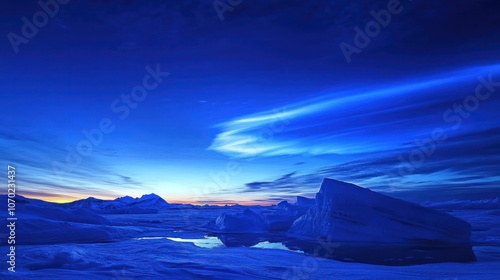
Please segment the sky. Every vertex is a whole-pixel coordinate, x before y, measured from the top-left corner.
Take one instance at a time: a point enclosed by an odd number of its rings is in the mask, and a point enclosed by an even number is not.
[[[2,1],[0,27],[0,98],[0,166],[16,166],[18,194],[53,201],[70,201],[91,196],[105,199],[155,193],[172,202],[203,204],[272,204],[284,200],[294,201],[297,195],[313,197],[325,177],[346,181],[411,201],[494,198],[500,194],[500,124],[498,111],[500,98],[500,2],[492,0],[464,1],[346,1],[247,1],[115,1],[41,0],[42,6],[36,1]]]

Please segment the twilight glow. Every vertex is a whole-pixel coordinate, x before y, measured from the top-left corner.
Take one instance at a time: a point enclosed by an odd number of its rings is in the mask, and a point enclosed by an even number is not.
[[[0,117],[0,165],[14,164],[18,168],[19,194],[54,201],[67,201],[87,197],[111,198],[156,193],[170,202],[215,203],[272,204],[298,195],[313,196],[323,178],[330,177],[351,182],[412,200],[428,200],[495,197],[500,188],[500,126],[498,115],[500,103],[499,19],[492,9],[483,13],[481,22],[464,12],[476,8],[475,2],[452,7],[435,3],[413,3],[348,63],[339,47],[340,42],[353,42],[353,27],[367,24],[371,11],[379,6],[346,5],[343,1],[323,1],[319,4],[303,3],[301,10],[287,5],[243,4],[220,21],[210,2],[188,1],[163,3],[110,1],[105,3],[69,3],[26,44],[20,44],[17,55],[5,37],[0,48],[0,93],[3,102]],[[8,1],[9,12],[0,25],[1,34],[20,33],[26,10],[14,1]],[[85,155],[78,154],[79,143],[89,140],[87,133],[108,128]],[[428,11],[441,15],[421,21],[418,16]],[[142,96],[138,86],[148,90]],[[466,19],[476,24],[464,26]]]

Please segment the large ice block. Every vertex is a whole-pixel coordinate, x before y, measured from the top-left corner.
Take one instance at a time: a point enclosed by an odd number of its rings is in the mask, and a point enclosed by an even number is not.
[[[449,214],[391,197],[345,182],[325,178],[316,197],[316,203],[307,213],[296,220],[289,231],[291,235],[304,239],[314,240],[321,238],[342,242],[380,244],[403,244],[465,245],[470,243],[471,227],[468,223]]]

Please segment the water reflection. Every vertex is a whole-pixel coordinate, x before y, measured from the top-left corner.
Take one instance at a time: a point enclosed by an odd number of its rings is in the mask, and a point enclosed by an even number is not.
[[[195,246],[203,248],[209,248],[222,247],[226,246],[216,237],[206,236],[203,238],[195,238],[187,239],[189,238],[167,237],[145,237],[135,238],[135,240],[151,240],[166,239],[177,242],[186,243],[193,243]]]
[[[225,245],[216,237],[205,236],[204,238],[192,239],[177,238],[171,237],[169,237],[166,239],[177,242],[182,242],[193,243],[195,246],[203,248],[210,248],[221,247]]]
[[[272,249],[282,250],[298,252],[299,253],[304,253],[303,251],[299,250],[293,250],[285,245],[284,243],[277,243],[266,241],[258,243],[255,245],[251,247],[253,248]]]
[[[283,242],[287,247],[293,249],[299,249],[308,254],[314,255],[319,257],[333,259],[341,261],[393,266],[448,262],[470,262],[477,261],[471,245],[455,246],[433,245],[425,245],[421,244],[417,245],[365,244],[355,243],[329,242],[320,240],[314,241],[291,240]]]
[[[217,234],[216,237],[227,247],[243,247],[241,246],[249,247],[253,246],[259,243],[260,242],[265,241],[265,238],[255,234]]]
[[[138,238],[139,240],[156,239],[166,239],[177,242],[188,242],[192,243],[196,246],[204,248],[229,247],[248,247],[266,249],[275,249],[292,251],[345,262],[352,262],[382,265],[398,266],[407,265],[447,262],[470,262],[477,261],[471,245],[455,246],[446,246],[435,244],[403,245],[379,244],[367,244],[334,242],[326,240],[307,241],[274,235],[246,234],[222,234],[218,233],[202,238],[194,238],[190,239],[174,237],[152,237]]]
[[[227,247],[246,247],[266,249],[274,249],[291,251],[295,251],[303,253],[300,249],[291,248],[286,246],[283,242],[283,238],[275,237],[271,235],[247,234],[216,234],[215,236]]]
[[[351,243],[336,242],[325,240],[307,241],[280,236],[272,235],[246,234],[215,234],[226,247],[237,247],[241,246],[258,248],[273,249],[281,249],[301,252],[323,258],[334,259],[340,261],[394,266],[446,262],[472,262],[477,260],[470,244],[459,246],[447,246],[436,244],[414,244],[416,245]]]

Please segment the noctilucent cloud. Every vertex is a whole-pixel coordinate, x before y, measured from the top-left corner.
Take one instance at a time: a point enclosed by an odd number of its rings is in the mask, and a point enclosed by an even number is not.
[[[353,2],[349,1],[246,1],[220,14],[211,1],[116,1],[101,2],[68,1],[33,30],[25,26],[41,8],[36,2],[6,1],[0,4],[3,12],[0,31],[4,36],[0,43],[0,92],[2,99],[0,138],[0,166],[15,165],[18,173],[19,194],[54,201],[68,201],[86,197],[111,198],[155,192],[170,202],[211,203],[271,204],[300,195],[313,197],[324,177],[337,178],[410,200],[475,199],[496,197],[500,190],[500,122],[500,4],[496,1],[455,1],[452,7],[426,1],[399,1],[399,9],[367,36],[365,28],[387,9],[388,1]],[[357,50],[346,57],[341,43],[352,45]]]

